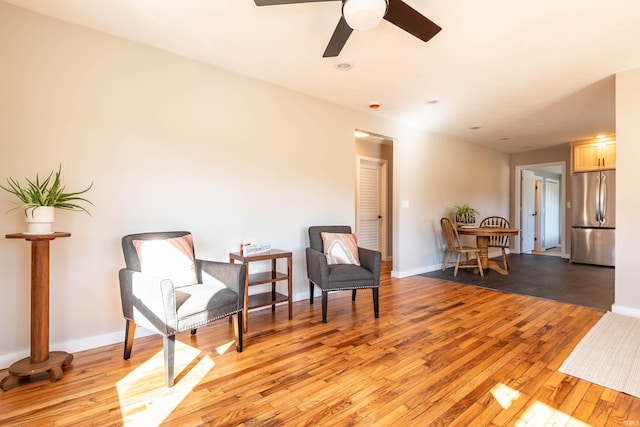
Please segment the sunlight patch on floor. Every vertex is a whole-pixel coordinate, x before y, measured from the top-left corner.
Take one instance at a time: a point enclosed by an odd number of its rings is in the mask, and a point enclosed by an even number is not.
[[[574,418],[569,415],[551,407],[541,402],[535,401],[515,423],[515,427],[534,426],[572,426],[581,427],[590,425]]]
[[[520,392],[509,387],[501,383],[499,383],[490,391],[494,397],[502,407],[503,409],[507,409],[512,406],[513,401],[517,400],[520,396]]]
[[[560,426],[569,426],[582,427],[590,425],[574,418],[567,414],[559,410],[553,408],[541,402],[536,401],[525,411],[521,417],[516,420],[514,425],[517,427]],[[514,402],[520,398],[521,393],[504,384],[498,383],[491,391],[492,395],[504,409],[508,409]]]
[[[220,346],[216,347],[216,352],[220,355],[221,355],[227,352],[231,347],[231,346],[235,345],[235,340],[232,340]]]
[[[163,350],[161,350],[121,380],[116,385],[118,393],[123,424],[127,426],[158,426],[174,411],[183,400],[208,373],[216,365],[208,355],[197,359],[202,351],[176,340],[175,355],[175,374],[178,379],[171,389],[164,386],[164,361]],[[183,372],[188,366],[187,370],[182,377]]]

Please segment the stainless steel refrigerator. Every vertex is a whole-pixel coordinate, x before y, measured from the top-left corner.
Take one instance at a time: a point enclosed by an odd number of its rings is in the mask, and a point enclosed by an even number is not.
[[[592,172],[574,173],[572,177],[572,215],[571,262],[609,266],[615,266],[615,171]]]

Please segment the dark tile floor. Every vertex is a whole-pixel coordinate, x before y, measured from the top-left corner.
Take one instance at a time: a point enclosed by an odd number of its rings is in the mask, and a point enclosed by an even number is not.
[[[571,263],[566,259],[552,256],[521,254],[509,254],[510,272],[509,276],[502,276],[494,271],[490,271],[483,277],[473,274],[471,269],[459,269],[457,277],[453,277],[453,266],[443,272],[439,270],[423,274],[423,276],[442,279],[492,289],[590,307],[609,312],[614,301],[614,268]],[[502,266],[502,258],[494,258]]]

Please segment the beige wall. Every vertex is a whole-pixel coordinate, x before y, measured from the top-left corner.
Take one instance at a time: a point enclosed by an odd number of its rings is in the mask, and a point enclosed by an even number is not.
[[[640,68],[616,74],[616,156],[617,160],[616,187],[616,254],[615,289],[615,301],[612,311],[630,315],[640,318],[640,282],[638,278],[636,249],[640,240],[640,230],[638,226],[638,212],[640,212],[640,193],[638,189],[638,182],[640,175],[638,168],[638,159],[640,159],[640,95]]]
[[[72,237],[53,241],[51,245],[51,348],[74,351],[122,340],[123,328],[117,274],[123,263],[119,239],[127,233],[158,230],[186,229],[193,232],[198,256],[222,261],[245,240],[293,250],[294,299],[308,298],[304,252],[309,224],[355,223],[355,148],[353,132],[357,127],[394,138],[393,183],[393,236],[394,276],[405,276],[437,269],[443,256],[433,224],[455,203],[475,204],[483,214],[508,212],[508,156],[441,137],[164,52],[28,12],[0,2],[0,180],[49,172],[62,163],[64,180],[69,189],[78,189],[93,181],[91,216],[75,212],[57,212],[56,230],[72,232]],[[0,239],[0,278],[3,296],[0,324],[5,325],[0,352],[0,369],[29,353],[29,245],[26,241]],[[0,191],[0,234],[25,230],[22,212],[3,213],[13,203],[9,194]],[[399,209],[400,200],[408,200],[410,207]],[[283,311],[278,319],[287,321]]]

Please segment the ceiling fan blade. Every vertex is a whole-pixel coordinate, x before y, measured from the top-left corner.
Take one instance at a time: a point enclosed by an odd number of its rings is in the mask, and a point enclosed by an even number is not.
[[[323,55],[323,57],[335,57],[339,55],[341,51],[353,30],[345,21],[344,17],[341,17]]]
[[[403,0],[389,0],[389,5],[387,13],[383,18],[420,39],[426,42],[436,35],[442,28],[402,1]]]
[[[263,6],[276,5],[287,4],[306,3],[326,1],[337,1],[335,0],[254,0],[255,4],[258,6]]]

